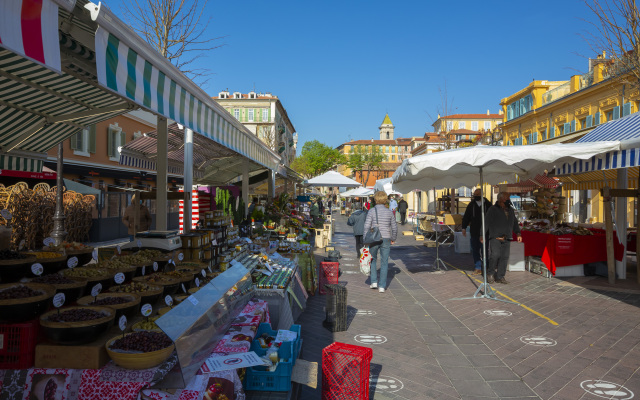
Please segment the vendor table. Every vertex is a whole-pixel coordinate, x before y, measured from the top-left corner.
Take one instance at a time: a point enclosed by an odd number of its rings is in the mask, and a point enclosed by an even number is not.
[[[549,271],[555,275],[557,267],[561,267],[603,261],[607,261],[606,244],[606,236],[603,230],[591,229],[595,235],[554,235],[540,232],[526,231],[521,232],[523,240],[525,244],[525,256],[539,256]],[[621,261],[623,257],[624,247],[615,239],[614,247],[616,260]]]

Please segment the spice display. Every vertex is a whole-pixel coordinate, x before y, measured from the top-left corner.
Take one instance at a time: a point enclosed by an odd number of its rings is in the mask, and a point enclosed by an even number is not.
[[[523,230],[543,233],[555,235],[563,235],[570,234],[582,236],[587,236],[595,234],[590,230],[586,228],[577,226],[572,226],[565,223],[560,223],[553,225],[546,221],[525,221],[522,228]]]
[[[104,277],[109,273],[103,269],[91,268],[85,267],[81,268],[67,269],[62,271],[65,276],[74,277],[91,278]]]
[[[157,317],[152,317],[144,320],[135,325],[133,330],[137,330],[135,328],[139,328],[138,329],[147,331],[156,330],[160,329],[156,323],[154,322],[161,316],[155,316]]]
[[[90,305],[95,306],[103,306],[118,305],[128,303],[133,301],[133,299],[126,297],[104,297],[100,299],[91,303],[90,304]]]
[[[146,249],[138,252],[136,255],[149,259],[153,259],[158,258],[163,256],[163,254],[160,250]]]
[[[128,269],[132,268],[132,265],[128,263],[121,260],[123,257],[117,258],[117,257],[110,260],[101,261],[97,266],[100,268],[113,269],[121,270],[122,269]]]
[[[0,291],[0,300],[18,299],[39,296],[43,294],[43,292],[32,289],[26,286],[18,285],[20,286],[14,286],[10,288]]]
[[[154,273],[153,274],[147,275],[143,277],[140,278],[145,281],[150,283],[167,284],[176,283],[176,281],[174,277],[168,276],[166,274]]]
[[[32,279],[31,282],[38,283],[52,284],[54,285],[73,284],[78,282],[59,274],[49,274],[47,275],[40,276]]]
[[[51,314],[48,318],[49,321],[54,322],[79,322],[93,320],[103,318],[107,316],[106,314],[90,309],[76,308],[74,309],[68,310],[55,314]]]
[[[108,290],[112,292],[127,293],[139,293],[143,292],[160,290],[160,288],[156,286],[152,286],[139,282],[133,282],[121,285],[113,286]]]
[[[130,255],[122,256],[115,259],[122,263],[129,265],[147,265],[152,264],[152,260],[149,258],[142,255],[138,254],[132,255]]]
[[[128,335],[123,338],[119,338],[112,343],[110,347],[111,350],[116,350],[146,352],[161,350],[172,345],[171,339],[164,333],[160,332],[140,331]]]

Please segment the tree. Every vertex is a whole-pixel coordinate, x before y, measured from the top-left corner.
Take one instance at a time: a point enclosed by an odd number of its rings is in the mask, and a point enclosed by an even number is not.
[[[201,4],[199,0],[132,0],[125,3],[125,11],[128,16],[134,30],[138,33],[161,54],[184,73],[192,79],[206,76],[210,70],[203,68],[192,68],[191,63],[208,52],[224,45],[212,46],[212,42],[221,38],[210,38],[205,34],[210,20],[201,21],[208,0]]]
[[[295,159],[292,165],[295,171],[303,175],[308,178],[322,174],[334,168],[338,165],[345,163],[346,159],[338,150],[328,146],[316,140],[304,143],[301,151],[300,156]]]
[[[382,152],[381,146],[368,146],[365,154],[364,165],[364,169],[366,172],[366,177],[361,184],[365,185],[368,181],[371,172],[375,170],[380,170],[381,164],[387,160],[386,154]]]
[[[440,140],[443,144],[445,149],[449,149],[455,147],[455,137],[450,133],[456,128],[446,120],[446,117],[453,114],[454,107],[453,104],[453,97],[449,98],[446,79],[444,85],[444,89],[439,86],[438,91],[440,99],[440,104],[436,107],[437,118],[434,119],[427,111],[428,117],[432,120],[437,121],[437,119],[441,119],[441,123],[437,130]]]
[[[640,12],[634,0],[585,0],[585,4],[592,12],[595,18],[589,22],[595,29],[595,33],[588,33],[586,39],[592,50],[601,55],[595,62],[605,63],[605,75],[614,76],[625,83],[629,83],[636,88],[640,87]],[[605,58],[608,53],[610,60]]]
[[[353,174],[356,179],[359,172],[360,176],[359,182],[363,184],[363,171],[365,163],[366,151],[365,146],[359,145],[355,146],[352,146],[349,154],[346,161],[346,166],[353,171]]]
[[[380,170],[381,164],[387,160],[386,154],[383,153],[380,147],[381,146],[373,145],[368,146],[358,145],[352,147],[349,156],[347,157],[346,164],[354,172],[354,176],[357,180],[357,174],[360,173],[360,183],[366,185],[372,171]]]
[[[259,138],[269,147],[275,151],[277,150],[276,147],[277,144],[276,139],[276,132],[274,126],[270,125],[262,125],[257,128]]]

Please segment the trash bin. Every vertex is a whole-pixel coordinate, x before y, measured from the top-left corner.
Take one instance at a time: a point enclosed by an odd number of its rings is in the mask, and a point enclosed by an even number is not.
[[[339,332],[347,330],[347,289],[345,286],[338,284],[324,284],[327,295],[326,304],[326,317],[323,322],[323,326],[332,332]]]

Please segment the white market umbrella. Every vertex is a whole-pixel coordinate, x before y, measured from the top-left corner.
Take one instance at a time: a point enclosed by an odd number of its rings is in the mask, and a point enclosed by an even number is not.
[[[391,177],[395,189],[408,192],[418,188],[473,186],[478,184],[482,191],[482,183],[496,184],[514,178],[514,173],[524,179],[534,177],[555,165],[588,159],[599,154],[630,147],[638,147],[638,142],[606,141],[602,142],[559,144],[528,146],[474,146],[421,155],[404,160]],[[495,298],[495,292],[486,282],[486,247],[483,245],[483,261],[484,281],[471,298],[486,298],[494,300],[507,301]],[[485,226],[484,213],[482,213],[482,226],[483,242],[485,242]],[[484,203],[484,194],[480,195]]]
[[[394,190],[394,186],[392,182],[392,178],[385,178],[383,179],[377,180],[374,186],[374,191],[383,191],[388,195],[402,195],[402,193],[396,190]]]
[[[329,171],[323,174],[305,181],[305,184],[309,186],[339,187],[358,187],[362,185],[360,183],[341,174],[335,171]]]

